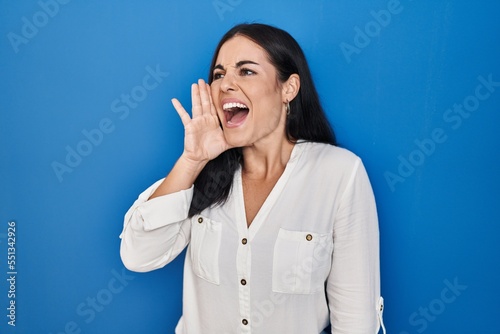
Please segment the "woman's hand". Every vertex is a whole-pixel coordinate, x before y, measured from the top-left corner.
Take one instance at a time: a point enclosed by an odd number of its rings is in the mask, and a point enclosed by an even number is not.
[[[192,119],[177,99],[172,99],[173,105],[180,117],[184,126],[185,131],[184,148],[183,154],[184,158],[194,163],[205,163],[215,158],[227,149],[231,148],[226,141],[212,99],[209,85],[205,83],[202,79],[198,79],[198,84],[193,84],[191,89],[192,99]]]

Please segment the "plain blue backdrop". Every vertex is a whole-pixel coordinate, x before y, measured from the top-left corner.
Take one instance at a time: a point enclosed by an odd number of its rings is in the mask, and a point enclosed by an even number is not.
[[[172,333],[181,312],[183,255],[161,270],[140,274],[125,270],[119,257],[119,237],[125,212],[142,190],[167,173],[182,150],[183,127],[169,100],[176,96],[189,108],[191,83],[206,77],[212,52],[223,33],[239,22],[263,22],[288,30],[301,44],[309,61],[320,96],[342,146],[360,155],[366,165],[377,199],[380,220],[382,292],[386,300],[385,321],[389,333],[500,333],[499,313],[500,281],[499,147],[500,99],[500,3],[494,1],[406,0],[265,1],[261,0],[179,1],[78,1],[58,0],[24,1],[0,0],[0,333],[149,333]],[[16,225],[15,297],[9,295],[8,224],[12,220]],[[15,301],[15,327],[8,324],[9,302]]]

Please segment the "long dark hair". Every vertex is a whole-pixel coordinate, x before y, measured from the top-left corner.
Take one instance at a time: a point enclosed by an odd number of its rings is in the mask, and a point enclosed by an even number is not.
[[[264,49],[267,53],[270,61],[276,68],[279,81],[284,82],[293,74],[298,74],[300,78],[300,89],[297,95],[290,103],[291,114],[287,116],[286,127],[286,133],[288,140],[294,142],[298,140],[325,143],[336,145],[335,135],[326,117],[322,107],[304,54],[301,48],[294,38],[287,32],[278,28],[263,24],[253,23],[236,25],[223,36],[216,48],[211,63],[207,82],[212,83],[213,79],[213,71],[220,49],[225,42],[236,36],[243,36],[248,38]],[[208,163],[194,182],[194,194],[189,213],[190,217],[199,213],[209,206],[223,204],[227,199],[230,193],[234,174],[242,161],[242,153],[241,148],[234,148],[224,152]]]

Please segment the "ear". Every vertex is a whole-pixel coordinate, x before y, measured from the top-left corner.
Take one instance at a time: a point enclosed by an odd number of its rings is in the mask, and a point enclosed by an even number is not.
[[[287,80],[287,81],[283,83],[282,88],[282,93],[284,101],[282,102],[284,103],[292,101],[295,98],[299,91],[300,87],[300,78],[298,74],[292,74]]]

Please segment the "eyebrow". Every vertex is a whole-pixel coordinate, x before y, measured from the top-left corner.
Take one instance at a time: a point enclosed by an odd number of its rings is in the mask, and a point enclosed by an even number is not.
[[[253,61],[249,60],[244,60],[237,62],[235,67],[238,68],[244,65],[248,64],[259,65],[259,64]],[[215,69],[213,70],[218,69],[224,70],[224,68],[221,64],[217,64],[214,68]]]

